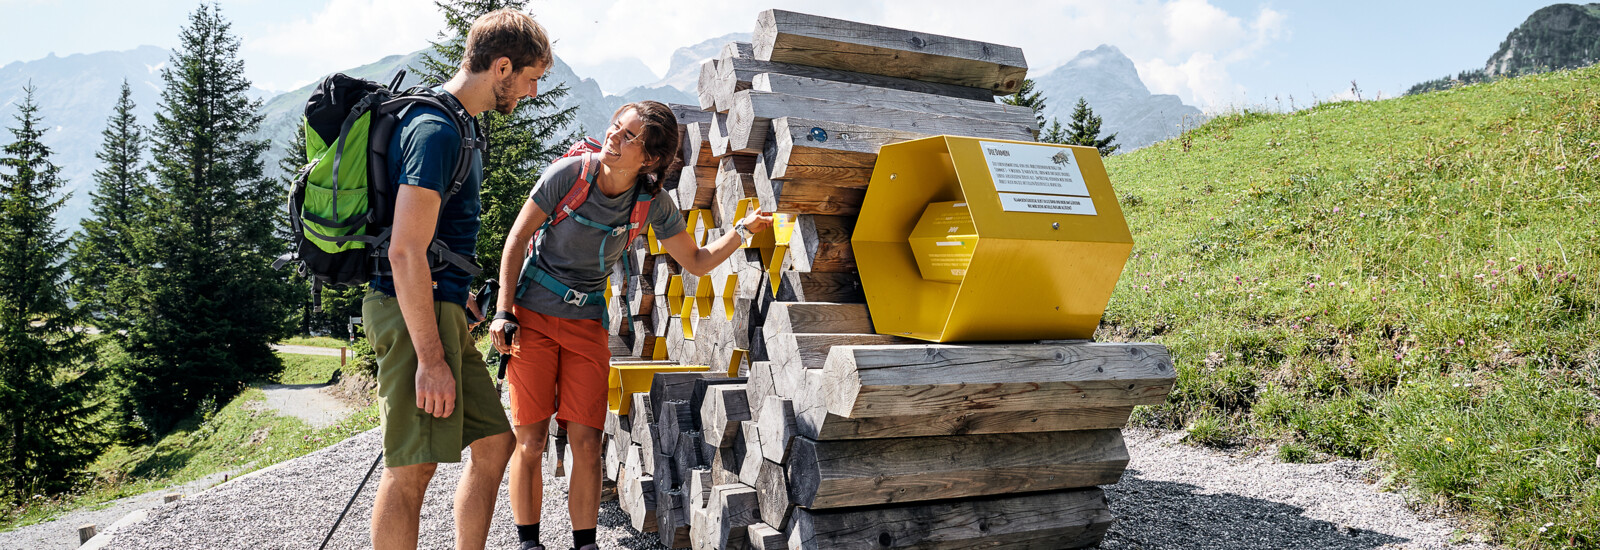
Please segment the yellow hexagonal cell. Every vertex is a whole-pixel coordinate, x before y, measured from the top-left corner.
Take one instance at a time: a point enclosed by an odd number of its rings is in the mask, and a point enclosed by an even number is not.
[[[852,238],[858,269],[877,332],[937,342],[1078,339],[1092,337],[1134,244],[1096,148],[952,136],[937,136],[882,147]]]

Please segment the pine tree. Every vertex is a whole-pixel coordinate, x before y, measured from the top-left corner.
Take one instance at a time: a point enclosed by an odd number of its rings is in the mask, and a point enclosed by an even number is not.
[[[268,266],[283,246],[275,234],[274,219],[282,203],[283,189],[272,179],[264,177],[261,158],[269,143],[250,139],[261,123],[260,104],[244,95],[250,85],[237,54],[240,44],[216,5],[201,4],[181,31],[180,44],[162,73],[165,86],[153,131],[155,181],[146,215],[150,238],[141,241],[141,251],[150,262],[139,270],[138,281],[144,307],[128,329],[125,348],[131,359],[124,377],[141,421],[155,433],[165,432],[206,402],[225,403],[245,382],[274,375],[283,367],[268,345],[287,333],[292,286]]]
[[[1043,113],[1046,107],[1046,99],[1041,92],[1035,89],[1034,81],[1025,78],[1020,88],[1015,94],[1003,97],[1001,101],[1008,105],[1027,107],[1031,109],[1036,119],[1036,124],[1041,130],[1045,128],[1046,120]]]
[[[81,222],[81,231],[74,237],[71,268],[73,283],[71,294],[88,321],[108,333],[125,328],[125,318],[135,307],[131,299],[138,294],[131,287],[134,280],[134,266],[142,264],[134,255],[136,235],[143,226],[141,214],[145,206],[148,183],[142,157],[146,138],[136,119],[130,86],[125,79],[113,114],[102,134],[104,144],[96,156],[104,165],[94,173],[97,188],[91,192],[91,216]]]
[[[511,116],[489,110],[477,117],[491,146],[483,162],[484,181],[480,192],[482,225],[476,247],[478,263],[484,268],[481,278],[498,277],[498,263],[506,237],[543,168],[565,151],[567,144],[577,139],[570,135],[560,136],[561,131],[576,119],[577,107],[559,109],[554,102],[570,93],[565,84],[550,89],[540,89],[536,97],[520,103]],[[503,8],[524,10],[528,0],[457,0],[434,2],[444,13],[447,25],[415,71],[429,84],[441,84],[454,76],[462,62],[466,36],[472,24],[479,16]]]
[[[1100,137],[1102,118],[1096,115],[1081,96],[1074,109],[1071,120],[1067,129],[1066,144],[1096,147],[1102,156],[1108,156],[1116,151],[1120,146],[1112,143],[1116,137],[1115,133],[1104,138]]]
[[[77,320],[67,302],[67,293],[63,283],[67,269],[61,262],[68,244],[54,224],[54,216],[67,198],[54,196],[64,183],[59,176],[60,168],[50,161],[51,151],[40,142],[44,132],[31,87],[26,87],[24,100],[15,118],[19,126],[10,129],[15,141],[5,146],[0,161],[0,282],[0,426],[8,443],[0,446],[0,491],[17,501],[34,492],[56,493],[71,488],[81,477],[82,470],[101,452],[106,441],[99,424],[104,402],[97,389],[103,373],[86,361],[90,351],[84,336],[73,328]]]
[[[1051,124],[1043,129],[1038,139],[1038,142],[1060,144],[1068,144],[1068,136],[1066,130],[1061,124],[1059,119],[1052,117]]]

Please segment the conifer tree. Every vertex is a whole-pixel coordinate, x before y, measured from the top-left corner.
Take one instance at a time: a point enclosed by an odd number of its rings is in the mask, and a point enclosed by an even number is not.
[[[161,71],[165,86],[153,129],[154,183],[146,218],[151,237],[141,241],[141,252],[150,262],[141,268],[138,281],[145,306],[128,329],[125,348],[131,359],[124,377],[140,418],[154,433],[164,433],[204,403],[225,403],[247,381],[273,376],[282,366],[268,345],[287,333],[292,286],[269,266],[284,244],[275,236],[274,219],[282,205],[283,189],[264,174],[261,158],[269,143],[250,139],[262,121],[259,102],[245,96],[250,85],[237,54],[240,43],[215,4],[202,4],[193,12],[167,68]]]
[[[107,332],[114,332],[125,327],[125,317],[134,307],[132,300],[138,293],[132,288],[135,266],[143,263],[134,257],[136,236],[143,224],[141,214],[145,206],[148,183],[142,157],[146,138],[136,119],[129,83],[125,79],[114,112],[103,132],[102,148],[96,155],[103,165],[94,174],[96,185],[91,194],[91,215],[82,221],[80,232],[74,237],[71,268],[73,283],[70,293],[85,315],[85,321]]]
[[[1042,130],[1046,127],[1046,121],[1043,113],[1046,107],[1046,100],[1041,91],[1036,90],[1033,80],[1025,78],[1020,88],[1015,94],[1003,97],[1001,101],[1005,104],[1030,108],[1035,116],[1037,126]]]
[[[483,161],[484,180],[480,194],[482,224],[477,243],[477,261],[485,269],[480,277],[498,277],[498,262],[510,228],[544,167],[561,154],[576,137],[562,134],[563,129],[576,119],[577,107],[559,109],[554,101],[570,93],[565,84],[545,90],[542,84],[537,97],[522,101],[511,116],[489,110],[477,117],[491,146]],[[462,61],[466,36],[473,22],[481,15],[503,8],[524,10],[528,0],[449,0],[434,2],[444,13],[447,25],[415,71],[430,85],[447,82],[456,72]]]
[[[105,441],[99,424],[104,402],[97,389],[103,373],[86,361],[89,351],[84,335],[74,329],[76,318],[68,305],[64,280],[67,269],[61,262],[68,244],[54,224],[54,216],[67,197],[54,195],[65,184],[59,177],[60,168],[50,161],[51,151],[40,141],[45,131],[30,86],[15,118],[18,125],[9,129],[15,140],[0,150],[0,428],[7,442],[0,446],[0,491],[17,501],[36,492],[56,493],[70,488],[79,480],[82,470],[102,451]]]
[[[1100,137],[1102,121],[1101,117],[1095,115],[1084,98],[1080,98],[1074,109],[1071,121],[1067,127],[1066,144],[1096,147],[1099,151],[1102,157],[1109,156],[1121,146],[1113,143],[1116,137],[1115,133],[1103,138]]]

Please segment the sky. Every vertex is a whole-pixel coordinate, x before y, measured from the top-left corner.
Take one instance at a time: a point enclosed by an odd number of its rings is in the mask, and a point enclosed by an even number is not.
[[[776,8],[1021,47],[1033,74],[1040,75],[1101,44],[1115,45],[1135,62],[1141,78],[1154,93],[1177,94],[1184,102],[1212,112],[1246,107],[1353,97],[1352,80],[1366,99],[1397,96],[1412,84],[1483,66],[1509,31],[1549,1],[1449,1],[1055,0],[994,3],[969,0],[776,0],[762,4],[731,0],[529,0],[527,7],[555,38],[555,53],[576,67],[594,65],[608,59],[636,57],[658,74],[665,72],[675,49],[734,32],[751,32],[760,9]],[[241,40],[247,75],[258,87],[280,92],[294,89],[329,73],[424,48],[443,27],[443,17],[431,0],[221,0],[222,11]],[[192,0],[0,0],[0,64],[150,45],[174,48],[179,30],[198,3]]]

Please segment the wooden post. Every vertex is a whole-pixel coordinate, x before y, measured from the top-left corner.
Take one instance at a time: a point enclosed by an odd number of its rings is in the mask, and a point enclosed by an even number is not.
[[[78,528],[78,532],[80,540],[80,546],[97,535],[97,529],[96,525],[91,523],[83,525]]]

